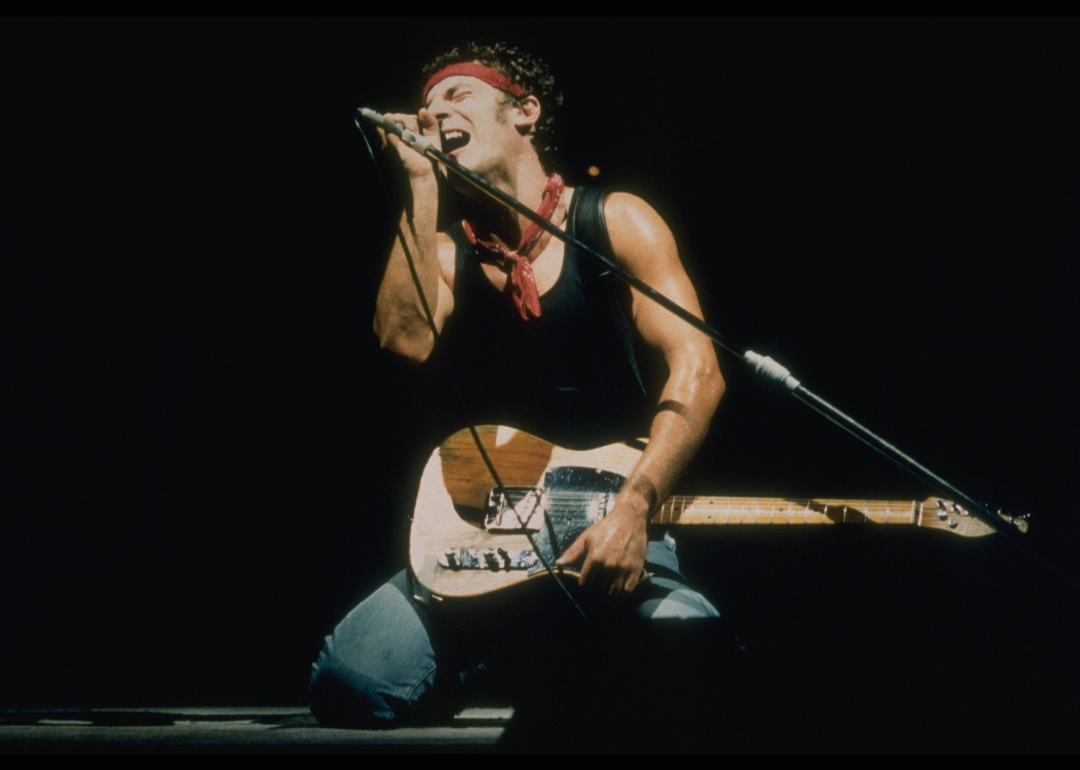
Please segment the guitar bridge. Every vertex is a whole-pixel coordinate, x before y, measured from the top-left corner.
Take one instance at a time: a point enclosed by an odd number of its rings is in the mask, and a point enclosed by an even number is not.
[[[488,532],[505,533],[538,532],[541,528],[544,516],[544,498],[547,490],[542,487],[506,487],[506,495],[501,495],[496,487],[489,494],[487,506],[488,513],[483,524]]]

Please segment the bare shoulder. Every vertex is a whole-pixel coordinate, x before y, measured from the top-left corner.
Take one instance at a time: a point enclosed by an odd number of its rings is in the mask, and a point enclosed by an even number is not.
[[[615,256],[626,268],[639,275],[680,266],[675,240],[669,227],[655,209],[640,197],[627,193],[615,192],[608,196],[604,204],[604,213],[610,239]]]
[[[696,292],[682,264],[672,231],[655,209],[639,197],[624,193],[614,193],[605,200],[604,212],[615,257],[623,267],[672,301],[701,318],[701,310]],[[710,343],[705,337],[635,289],[632,293],[632,310],[634,322],[645,341],[670,355],[690,351],[691,355],[705,360],[712,356]]]

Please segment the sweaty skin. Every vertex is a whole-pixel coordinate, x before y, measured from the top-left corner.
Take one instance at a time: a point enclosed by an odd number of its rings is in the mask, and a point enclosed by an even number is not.
[[[556,563],[564,566],[586,556],[579,581],[582,586],[593,585],[616,599],[634,590],[641,576],[647,542],[645,526],[651,513],[665,500],[702,441],[725,388],[713,346],[708,338],[633,289],[633,322],[647,344],[661,350],[670,372],[661,394],[658,410],[653,418],[648,446],[616,499],[612,512],[578,538]],[[621,266],[700,318],[698,298],[681,264],[671,230],[648,204],[632,195],[615,193],[606,202],[604,209],[615,258]]]
[[[584,532],[555,563],[563,567],[584,557],[579,584],[616,600],[633,591],[641,578],[647,546],[646,526],[649,516],[662,503],[702,442],[725,387],[713,346],[706,337],[633,289],[632,320],[645,342],[661,352],[670,370],[651,427],[648,445],[617,498],[610,514]],[[411,254],[424,295],[428,299],[439,331],[454,309],[455,246],[449,237],[437,231],[437,183],[433,164],[391,135],[381,133],[384,145],[399,158],[410,189],[377,298],[374,328],[382,346],[417,362],[425,361],[436,344],[405,256]],[[454,75],[435,84],[418,116],[388,113],[387,117],[430,137],[441,150],[443,137],[461,130],[469,140],[449,153],[460,163],[536,211],[548,179],[529,136],[542,111],[537,98],[528,95],[515,107],[501,91],[474,77]],[[682,265],[671,230],[648,204],[633,195],[616,193],[609,196],[603,207],[615,258],[622,267],[700,318],[698,298]],[[469,198],[469,220],[479,237],[515,248],[530,220],[467,188],[460,191]],[[546,232],[529,255],[541,297],[558,277],[563,261],[563,243]],[[562,228],[573,189],[567,188],[551,220]],[[484,265],[485,274],[500,289],[507,277],[494,266]]]

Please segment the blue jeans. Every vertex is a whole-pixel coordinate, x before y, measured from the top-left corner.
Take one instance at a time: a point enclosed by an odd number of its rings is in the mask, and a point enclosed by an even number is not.
[[[685,585],[677,572],[658,573],[637,588],[629,602],[614,609],[579,596],[589,620],[583,621],[553,581],[530,581],[531,585],[499,591],[479,599],[457,600],[453,607],[420,605],[413,597],[410,578],[403,570],[354,608],[332,632],[313,666],[309,689],[309,704],[314,716],[325,726],[364,728],[392,727],[419,717],[451,717],[467,695],[472,680],[497,673],[513,683],[509,692],[532,692],[566,678],[574,667],[596,666],[612,649],[628,649],[628,637],[653,624],[720,618],[712,603]],[[663,562],[672,563],[674,542],[666,537],[666,542],[650,543],[650,552],[657,546],[670,550]]]

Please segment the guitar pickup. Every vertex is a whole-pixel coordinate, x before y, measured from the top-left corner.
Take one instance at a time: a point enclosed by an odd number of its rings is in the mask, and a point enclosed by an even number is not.
[[[507,495],[501,495],[496,487],[490,492],[487,505],[488,514],[485,520],[485,529],[491,532],[503,533],[538,532],[543,524],[544,512],[543,498],[546,492],[545,488],[512,487],[506,489]]]

